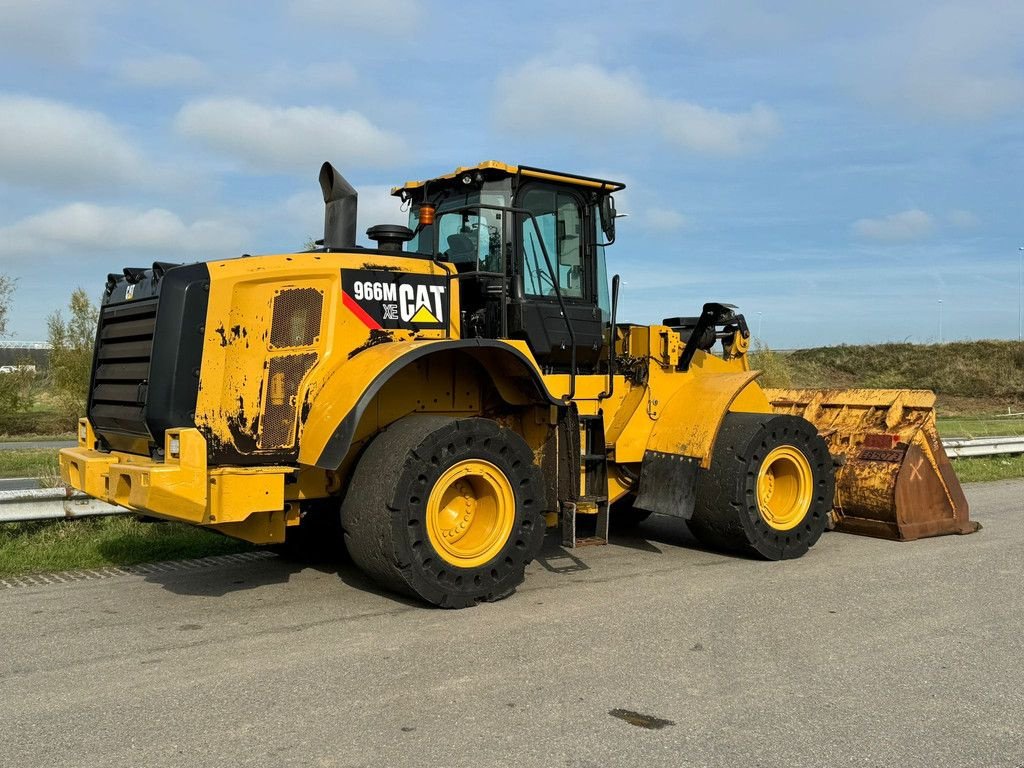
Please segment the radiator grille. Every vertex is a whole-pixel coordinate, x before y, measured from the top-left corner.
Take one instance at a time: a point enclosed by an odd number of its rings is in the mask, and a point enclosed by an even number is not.
[[[157,298],[104,307],[100,317],[93,384],[90,394],[89,415],[95,428],[113,430],[139,436],[149,436],[144,416],[157,307]]]
[[[281,448],[293,444],[297,404],[296,394],[303,378],[316,363],[318,355],[315,351],[307,353],[275,356],[270,359],[267,382],[266,403],[260,430],[259,449]]]
[[[274,297],[270,341],[271,348],[305,347],[315,344],[319,339],[323,301],[323,292],[313,288],[296,288],[279,291]]]

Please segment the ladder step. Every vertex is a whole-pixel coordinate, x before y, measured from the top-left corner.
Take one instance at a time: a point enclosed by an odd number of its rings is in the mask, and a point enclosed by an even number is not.
[[[607,459],[607,454],[601,453],[602,454],[590,453],[581,454],[581,460],[586,461],[603,461]]]
[[[604,418],[599,415],[578,415],[578,420],[582,422],[586,421],[590,422],[602,420]]]
[[[594,497],[584,497],[575,502],[564,502],[562,506],[562,546],[573,548],[577,546],[608,543],[608,526],[609,520],[608,505],[606,499],[598,499]],[[577,533],[577,521],[582,518],[587,518],[594,522],[583,526],[588,529],[593,528],[593,534],[589,531]]]

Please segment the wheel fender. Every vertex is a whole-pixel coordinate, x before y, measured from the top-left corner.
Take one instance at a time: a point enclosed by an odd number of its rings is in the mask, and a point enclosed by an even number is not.
[[[740,373],[702,373],[691,376],[672,396],[661,410],[650,434],[642,461],[635,506],[643,510],[689,519],[694,511],[699,467],[709,468],[715,440],[725,415],[734,405],[741,410],[772,412],[770,404],[754,380],[759,375],[759,371],[747,371]]]
[[[678,455],[697,460],[702,468],[709,468],[716,437],[725,414],[731,410],[772,413],[770,403],[754,380],[760,375],[760,370],[723,373],[703,372],[693,376],[676,391],[661,409],[651,431],[646,447],[647,452]]]
[[[330,375],[303,409],[303,424],[300,438],[299,463],[336,471],[348,454],[358,424],[367,408],[384,385],[403,368],[430,355],[453,350],[464,354],[480,363],[491,378],[503,399],[514,404],[540,403],[565,406],[548,391],[535,363],[520,350],[503,342],[483,339],[449,340],[440,339],[381,344],[362,351],[342,364]]]

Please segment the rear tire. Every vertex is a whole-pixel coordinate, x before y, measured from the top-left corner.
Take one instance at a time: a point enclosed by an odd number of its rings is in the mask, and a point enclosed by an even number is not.
[[[436,606],[456,608],[507,597],[523,581],[525,568],[540,551],[545,533],[543,480],[531,449],[519,435],[483,418],[458,419],[446,416],[412,415],[392,424],[373,440],[356,466],[340,512],[346,545],[354,562],[382,587],[418,598]]]
[[[688,526],[700,542],[711,548],[749,554],[772,560],[797,558],[805,554],[825,530],[833,503],[834,487],[834,469],[828,447],[813,425],[799,417],[786,415],[730,413],[726,415],[716,440],[710,469],[698,475],[696,507]]]

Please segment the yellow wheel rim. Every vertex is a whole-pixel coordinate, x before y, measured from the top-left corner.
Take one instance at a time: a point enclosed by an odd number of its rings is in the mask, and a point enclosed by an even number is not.
[[[813,481],[810,463],[802,452],[791,446],[779,446],[768,453],[761,465],[757,479],[757,499],[760,515],[767,525],[775,530],[784,531],[793,529],[803,520],[811,505],[813,486]]]
[[[515,497],[511,484],[503,472],[494,465],[482,460],[472,459],[459,462],[446,470],[436,482],[429,496],[426,508],[426,525],[430,543],[441,558],[452,566],[470,568],[485,564],[497,555],[505,545],[512,531],[515,514]]]

